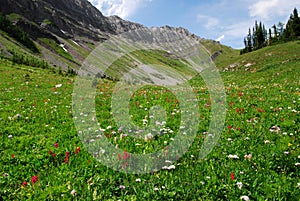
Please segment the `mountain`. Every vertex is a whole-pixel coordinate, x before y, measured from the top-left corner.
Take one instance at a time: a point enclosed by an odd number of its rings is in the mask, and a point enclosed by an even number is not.
[[[36,57],[44,59],[54,66],[58,66],[64,69],[70,68],[78,69],[80,64],[95,47],[98,43],[108,39],[112,36],[136,29],[143,29],[147,30],[148,28],[140,24],[131,22],[124,20],[117,16],[106,17],[87,0],[1,0],[0,8],[0,12],[8,18],[15,25],[22,28],[30,37],[34,42],[40,51],[40,54],[33,54]],[[191,33],[187,30],[183,28],[176,28],[168,26],[160,27],[160,28],[174,31],[175,32],[183,33],[190,37],[195,38],[213,47],[214,51],[210,52],[214,59],[222,52],[220,44],[212,41],[207,41]],[[7,56],[20,49],[20,44],[16,43],[11,37],[2,32],[0,34],[2,45],[0,43],[1,53]],[[27,54],[32,55],[32,53],[25,48]],[[5,44],[11,44],[9,48]],[[24,49],[21,44],[22,52]]]

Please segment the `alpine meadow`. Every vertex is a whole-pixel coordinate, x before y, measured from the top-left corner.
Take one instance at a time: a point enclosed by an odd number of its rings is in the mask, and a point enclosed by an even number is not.
[[[160,49],[139,49],[116,58],[107,71],[83,71],[82,66],[98,47],[116,36],[140,29],[147,34],[154,30],[139,24],[126,21],[116,16],[106,17],[86,0],[62,0],[60,4],[53,0],[29,1],[0,0],[0,103],[0,200],[126,200],[131,201],[154,200],[231,200],[296,201],[300,199],[300,30],[300,20],[296,7],[282,31],[275,25],[268,30],[262,23],[256,23],[245,38],[245,48],[241,50],[231,48],[213,40],[201,38],[191,33],[186,29],[167,26],[156,28],[161,33],[175,33],[165,36],[171,38],[181,34],[188,40],[194,41],[205,50],[210,62],[214,64],[224,84],[224,101],[213,100],[212,91],[199,72],[192,71],[189,67],[190,60]],[[189,78],[187,84],[191,87],[194,97],[185,97],[186,92],[179,83],[174,84],[189,103],[196,99],[197,112],[193,108],[183,109],[183,104],[173,91],[164,86],[148,85],[136,89],[132,94],[128,91],[115,92],[123,72],[133,72],[139,64],[146,65],[161,66],[148,73],[160,80],[169,80],[155,71],[166,69],[164,74],[172,77],[173,70]],[[93,72],[97,79],[91,80],[95,93],[93,120],[98,128],[90,127],[85,129],[94,133],[86,140],[80,137],[85,132],[76,125],[76,121],[93,114],[73,111],[79,105],[74,103],[74,89],[77,85],[77,80],[83,73],[89,77]],[[128,169],[133,167],[131,159],[136,155],[142,156],[161,151],[166,158],[161,168],[147,173],[129,173]],[[170,148],[179,135],[189,135],[188,125],[182,125],[182,119],[186,112],[198,121],[193,141],[180,157],[167,158],[172,154]],[[226,115],[216,144],[205,157],[199,157],[204,144],[214,137],[215,133],[210,133],[214,102],[224,107]],[[126,130],[126,125],[120,125],[113,109],[114,96],[124,92],[130,94],[126,110],[129,118],[139,131]],[[97,151],[92,151],[87,144],[100,143],[105,140],[112,146],[123,151],[111,153],[104,147],[98,147]],[[98,159],[104,156],[112,159],[115,168],[108,167]],[[130,49],[130,44],[117,46],[104,46],[113,51]],[[155,119],[155,106],[160,106],[159,111],[163,110],[164,119]],[[142,135],[142,130],[152,129],[146,135]],[[80,97],[80,101],[87,101],[88,97]],[[156,42],[147,38],[147,44]],[[111,59],[110,55],[100,53]],[[117,105],[122,105],[122,100]]]

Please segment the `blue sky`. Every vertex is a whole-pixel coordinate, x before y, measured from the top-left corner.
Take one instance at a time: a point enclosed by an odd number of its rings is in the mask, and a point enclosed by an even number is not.
[[[292,11],[296,6],[300,12],[300,1],[294,0],[201,0],[132,0],[90,0],[105,16],[118,15],[124,19],[139,23],[149,27],[166,25],[178,27],[180,26],[186,28],[193,33],[203,38],[218,40],[223,44],[236,48],[243,48],[243,38],[247,33],[249,28],[254,25],[255,20],[262,21],[268,28],[279,22],[286,23]]]

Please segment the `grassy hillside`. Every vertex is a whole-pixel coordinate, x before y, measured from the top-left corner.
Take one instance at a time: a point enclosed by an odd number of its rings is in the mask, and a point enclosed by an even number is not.
[[[266,47],[253,52],[242,55],[239,55],[238,50],[226,52],[218,57],[215,62],[219,69],[223,70],[228,67],[228,71],[240,70],[244,70],[246,69],[253,72],[258,71],[262,71],[274,67],[279,66],[282,64],[297,62],[299,61],[300,41],[295,41]]]
[[[208,130],[210,119],[210,96],[203,81],[199,76],[190,81],[199,100],[201,122],[195,141],[187,153],[173,164],[175,169],[166,170],[144,175],[132,175],[113,171],[95,160],[86,150],[78,136],[74,124],[72,110],[72,97],[74,77],[67,77],[52,73],[52,71],[15,64],[5,59],[0,59],[0,197],[4,200],[169,200],[240,200],[241,196],[247,196],[252,200],[298,200],[300,193],[300,143],[299,139],[300,127],[300,69],[300,45],[298,41],[270,47],[252,53],[239,56],[238,52],[229,48],[223,49],[223,54],[217,58],[216,65],[222,70],[221,75],[226,89],[227,99],[226,105],[227,111],[226,124],[217,147],[203,161],[197,158],[204,138],[209,137]],[[180,116],[177,112],[180,108],[175,97],[163,88],[145,88],[138,90],[130,102],[131,114],[134,122],[142,127],[145,117],[153,104],[162,104],[168,118],[163,135],[147,141],[126,137],[115,123],[110,108],[111,95],[115,83],[107,80],[101,80],[96,100],[97,120],[100,124],[99,135],[104,135],[113,143],[123,149],[133,153],[151,153],[159,148],[167,149],[179,128]],[[211,51],[219,50],[211,47]],[[246,68],[247,63],[253,64]],[[166,161],[167,166],[172,165]],[[235,64],[234,68],[229,66]]]

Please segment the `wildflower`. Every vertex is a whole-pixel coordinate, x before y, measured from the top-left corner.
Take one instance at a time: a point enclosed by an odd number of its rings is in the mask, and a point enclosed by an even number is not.
[[[13,154],[11,155],[13,159],[15,158],[15,154]]]
[[[287,155],[290,153],[287,151],[285,152],[283,153]]]
[[[66,152],[66,156],[64,160],[64,163],[68,163],[69,159],[69,152]]]
[[[233,159],[238,159],[240,158],[236,155],[230,155],[232,154],[228,155],[228,158]]]
[[[137,177],[136,182],[141,182],[141,180],[142,179],[138,178]]]
[[[120,185],[119,188],[121,189],[125,189],[125,186],[124,185]]]
[[[275,132],[279,133],[281,129],[279,128],[281,127],[275,126],[274,126],[270,128],[270,132]]]
[[[38,180],[38,176],[33,176],[31,180],[32,184],[35,184]]]
[[[241,114],[243,114],[245,110],[243,109],[245,108],[237,108],[236,111],[236,113]]]
[[[12,118],[15,119],[21,119],[22,117],[22,115],[18,114],[17,114]]]
[[[144,137],[145,141],[151,141],[149,140],[153,139],[153,135],[151,133],[147,133],[149,134],[145,135],[145,139]]]
[[[9,140],[10,139],[14,137],[11,135],[8,136]]]
[[[244,158],[250,160],[252,158],[252,154],[247,154],[249,155],[245,155]]]
[[[22,184],[25,188],[26,187],[28,183],[25,181],[23,181]]]
[[[57,142],[52,145],[56,148],[58,148],[58,143]]]
[[[118,160],[121,160],[121,155],[122,154],[118,153]]]
[[[264,109],[258,108],[257,107],[257,111],[261,113],[264,113],[266,111]]]
[[[240,190],[241,190],[243,185],[242,182],[237,182],[237,185]]]
[[[300,183],[297,183],[297,188],[300,188]]]
[[[124,150],[123,155],[123,160],[126,160],[130,158],[130,153],[129,153]]]
[[[155,186],[154,191],[158,191],[160,189],[156,187]]]
[[[241,196],[240,199],[246,201],[250,201],[250,198],[247,196]]]
[[[8,173],[4,173],[3,175],[4,177],[8,177],[10,175]]]
[[[168,170],[171,170],[176,168],[175,165],[170,165],[168,168]]]
[[[240,97],[244,95],[242,94],[244,93],[240,92],[238,94]]]
[[[75,151],[75,154],[78,154],[80,150],[80,147],[77,147]]]
[[[62,84],[58,84],[54,87],[57,88],[63,87],[62,86]]]
[[[236,179],[235,178],[235,176],[233,172],[230,174],[231,181],[232,180]]]
[[[69,193],[73,196],[77,195],[76,194],[76,190],[74,189]]]
[[[54,157],[58,156],[50,150],[49,153],[51,155]]]
[[[289,144],[288,142],[288,147],[290,147],[294,145],[290,143]]]
[[[296,163],[295,166],[300,166],[300,163]]]
[[[266,141],[263,143],[268,144],[270,143],[270,140],[264,140]]]

